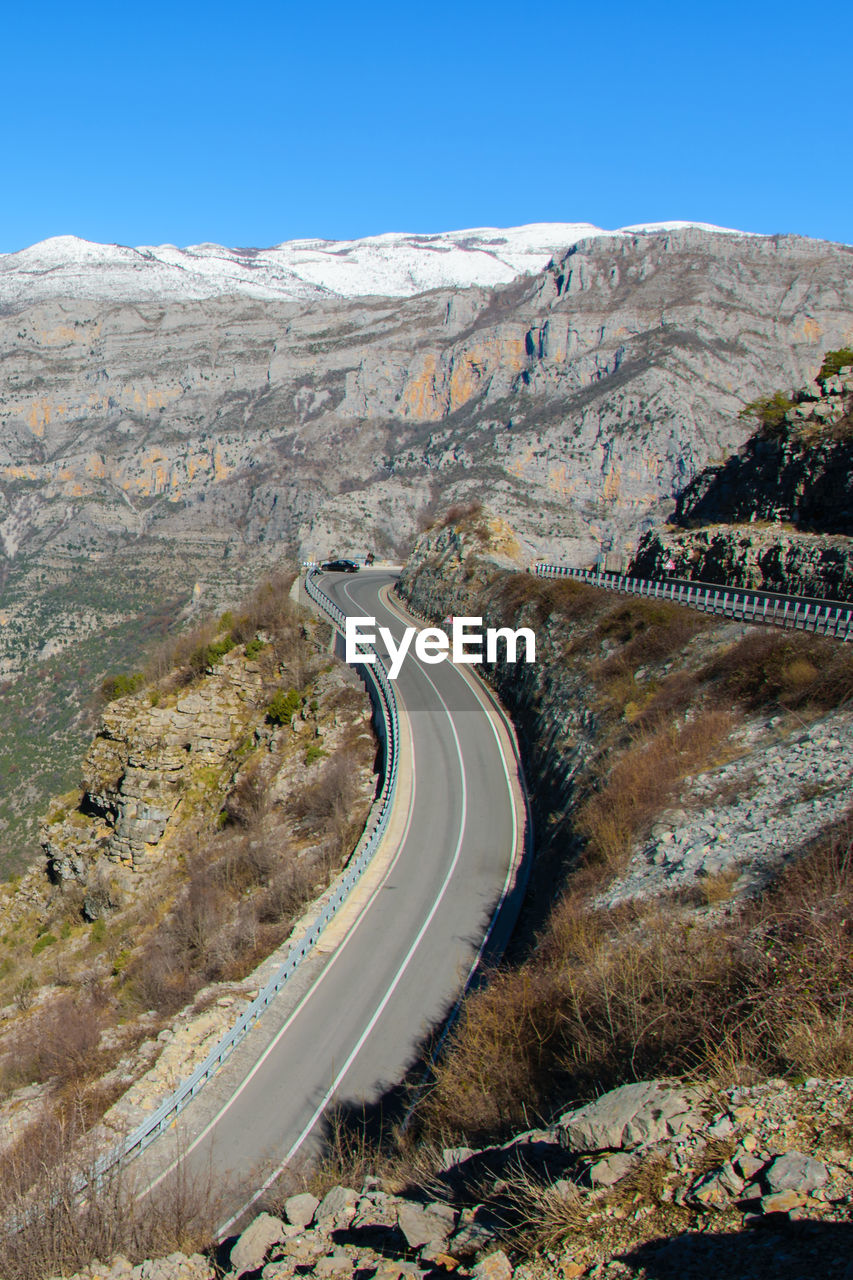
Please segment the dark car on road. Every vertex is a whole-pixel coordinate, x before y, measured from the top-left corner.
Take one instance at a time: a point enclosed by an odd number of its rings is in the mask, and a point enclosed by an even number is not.
[[[337,572],[354,573],[359,571],[359,566],[354,561],[346,559],[339,559],[321,563],[321,570],[328,572]]]

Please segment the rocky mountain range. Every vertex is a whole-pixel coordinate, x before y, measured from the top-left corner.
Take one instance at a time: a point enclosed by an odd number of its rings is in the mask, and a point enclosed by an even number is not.
[[[267,565],[288,556],[401,552],[437,509],[483,497],[518,530],[523,554],[584,564],[603,553],[627,559],[640,534],[671,512],[675,496],[703,467],[734,452],[751,432],[737,414],[745,400],[775,385],[794,386],[814,377],[824,351],[853,339],[853,248],[794,237],[761,237],[681,224],[603,234],[581,223],[531,228],[282,247],[271,251],[133,250],[58,240],[0,259],[0,676],[15,683],[0,710],[0,730],[16,747],[0,778],[22,770],[32,791],[47,731],[55,745],[80,709],[79,690],[116,663],[123,666],[166,618],[232,598]],[[53,769],[46,791],[63,790],[67,765]]]
[[[697,227],[722,234],[725,230],[704,224],[670,222],[606,231],[589,223],[544,223],[512,228],[482,228],[428,235],[389,233],[352,241],[296,240],[268,248],[231,248],[207,243],[181,248],[171,245],[130,247],[92,243],[73,236],[57,236],[15,253],[0,254],[0,305],[27,305],[60,297],[89,298],[105,301],[189,301],[234,294],[262,299],[304,300],[375,295],[405,297],[431,289],[497,285],[543,269],[551,258],[584,238],[628,238],[635,232]]]

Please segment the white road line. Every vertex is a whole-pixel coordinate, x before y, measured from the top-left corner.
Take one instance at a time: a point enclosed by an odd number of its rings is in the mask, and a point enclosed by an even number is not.
[[[221,1239],[230,1228],[264,1193],[301,1148],[363,1047],[396,990],[441,905],[458,864],[467,824],[467,781],[458,733],[447,703],[422,664],[418,662],[420,673],[433,690],[448,719],[453,737],[462,786],[462,805],[459,834],[453,856],[438,895],[386,993],[346,1060],[308,1122],[279,1165],[254,1194],[216,1233]],[[332,969],[367,916],[370,907],[390,876],[402,854],[413,818],[416,791],[414,742],[412,738],[412,790],[405,829],[393,861],[334,955],[236,1091],[182,1155],[145,1188],[141,1195],[146,1195],[174,1170],[207,1136],[238,1098]],[[468,986],[490,937],[514,872],[518,845],[518,823],[510,776],[503,746],[488,709],[473,683],[465,681],[483,710],[497,744],[510,800],[512,823],[512,855],[501,894],[480,947],[466,977],[463,993]],[[356,609],[361,607],[343,583],[343,592]]]
[[[445,1026],[431,1057],[437,1057],[455,1021],[490,938],[506,898],[515,871],[518,848],[518,821],[510,774],[502,741],[494,724],[489,708],[480,695],[475,674],[470,680],[451,663],[455,671],[471,691],[482,708],[496,742],[509,795],[512,820],[512,838],[511,855],[503,887],[480,946],[471,964],[460,994],[445,1021]],[[386,598],[383,602],[388,612],[406,621],[397,610],[393,602]],[[407,1110],[402,1123],[406,1127],[416,1104],[414,1101]]]
[[[183,1152],[161,1173],[140,1192],[138,1198],[142,1199],[175,1170],[209,1134],[236,1101],[269,1056],[277,1046],[283,1036],[330,973],[363,922],[374,901],[385,885],[402,855],[413,819],[416,791],[416,776],[414,742],[413,737],[410,742],[411,754],[412,787],[406,824],[394,857],[353,924],[317,979],[308,990],[282,1026],[274,1038],[235,1091],[201,1132]]]
[[[438,895],[384,996],[345,1062],[326,1092],[306,1125],[281,1162],[249,1200],[217,1230],[217,1238],[222,1239],[230,1228],[264,1193],[280,1174],[300,1149],[343,1080],[396,990],[442,902],[457,867],[467,825],[467,782],[459,739],[453,719],[443,697],[423,668],[422,673],[433,689],[447,716],[451,729],[460,770],[462,789],[462,803],[459,835],[451,862],[443,881]],[[344,586],[345,591],[352,604],[356,604]]]

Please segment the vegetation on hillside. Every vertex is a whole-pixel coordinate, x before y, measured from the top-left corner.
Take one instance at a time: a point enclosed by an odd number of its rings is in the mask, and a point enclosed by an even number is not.
[[[364,691],[333,676],[327,649],[328,625],[301,618],[289,599],[290,575],[265,582],[235,613],[210,620],[155,647],[142,671],[109,679],[103,696],[126,698],[122,713],[131,719],[195,690],[215,697],[215,673],[223,661],[252,666],[253,677],[244,687],[257,690],[246,736],[235,749],[227,776],[195,770],[180,824],[164,852],[147,867],[139,894],[126,879],[122,889],[62,880],[50,889],[43,873],[31,872],[24,899],[15,882],[3,887],[0,904],[0,1006],[5,1005],[4,1037],[0,1049],[0,1106],[24,1085],[34,1090],[32,1124],[14,1127],[0,1153],[0,1218],[27,1195],[28,1178],[41,1178],[59,1132],[80,1135],[124,1092],[134,1071],[144,1071],[149,1061],[135,1052],[210,983],[238,982],[285,939],[300,911],[328,882],[352,850],[366,818],[374,750]],[[56,801],[49,820],[83,828],[90,820],[76,791]],[[77,1258],[63,1246],[54,1257],[51,1274]],[[114,1238],[150,1240],[137,1216],[134,1229]]]
[[[761,434],[769,438],[777,437],[787,429],[810,445],[827,439],[846,439],[853,431],[849,401],[846,410],[840,420],[835,422],[815,421],[811,419],[791,422],[789,415],[805,398],[807,409],[810,402],[805,393],[795,393],[794,399],[786,392],[777,390],[759,397],[746,404],[739,413],[739,417],[757,420]],[[847,347],[826,352],[820,369],[814,381],[822,389],[825,382],[837,375],[842,368],[853,365],[853,349]]]
[[[732,641],[725,623],[665,602],[621,599],[582,584],[498,571],[469,557],[458,578],[466,611],[484,616],[490,625],[533,625],[540,639],[540,676],[494,677],[516,715],[533,773],[538,849],[526,918],[527,941],[468,996],[426,1086],[418,1083],[406,1129],[359,1153],[360,1168],[387,1168],[397,1177],[414,1150],[494,1142],[625,1081],[666,1074],[745,1082],[765,1076],[853,1072],[850,912],[853,908],[853,814],[816,835],[763,898],[733,899],[731,874],[704,880],[695,889],[608,909],[596,901],[666,808],[679,800],[684,780],[738,754],[737,737],[747,724],[773,716],[800,726],[853,699],[853,652],[831,640],[776,630],[751,630]],[[582,699],[589,736],[578,767],[577,715],[570,726],[554,724],[561,698]],[[346,1171],[358,1143],[339,1130],[335,1141]]]

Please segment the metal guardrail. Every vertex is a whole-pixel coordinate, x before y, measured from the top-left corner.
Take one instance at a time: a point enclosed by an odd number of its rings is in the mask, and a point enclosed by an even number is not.
[[[93,1179],[98,1179],[120,1161],[140,1154],[163,1132],[213,1075],[254,1025],[315,945],[371,861],[388,825],[396,787],[399,753],[399,722],[396,698],[382,659],[377,652],[375,664],[364,664],[363,669],[375,686],[385,726],[384,778],[382,788],[372,808],[368,823],[344,874],[318,916],[301,939],[292,945],[283,964],[198,1067],[124,1142],[97,1161],[92,1174],[81,1181],[80,1190]],[[337,626],[343,627],[345,615],[337,605],[313,580],[314,574],[311,570],[305,579],[308,592]]]
[[[541,563],[534,566],[536,576],[551,578],[570,577],[600,587],[631,594],[674,601],[707,612],[718,614],[752,623],[773,625],[826,635],[844,641],[853,642],[853,607],[833,602],[824,602],[793,596],[784,597],[746,589],[726,588],[712,584],[640,579],[614,573]]]

